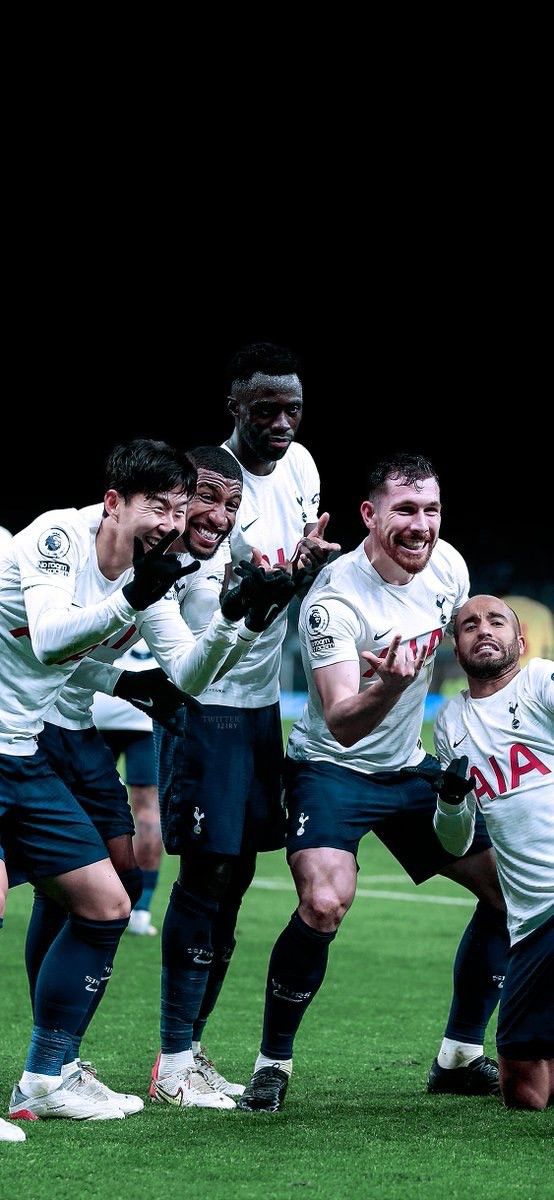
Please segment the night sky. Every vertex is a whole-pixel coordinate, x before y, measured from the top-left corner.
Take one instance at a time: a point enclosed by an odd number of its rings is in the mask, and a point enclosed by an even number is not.
[[[485,330],[483,323],[454,324],[435,306],[432,329],[421,318],[411,324],[406,312],[394,321],[358,319],[343,326],[325,315],[322,302],[305,322],[300,311],[286,319],[229,320],[229,311],[213,312],[209,325],[199,313],[189,326],[164,312],[152,323],[152,313],[118,322],[115,301],[93,324],[73,319],[31,346],[20,367],[16,396],[33,394],[34,419],[26,415],[25,402],[16,399],[5,422],[0,522],[14,532],[47,508],[77,506],[102,499],[103,462],[114,443],[138,435],[160,437],[185,447],[224,440],[233,427],[225,406],[224,367],[232,351],[251,340],[268,340],[293,347],[303,363],[305,412],[298,438],[314,455],[322,478],[322,508],[332,512],[329,536],[350,550],[364,535],[359,513],[368,466],[393,448],[426,453],[435,464],[441,480],[443,504],[442,536],[455,544],[469,562],[473,591],[523,592],[553,604],[551,443],[541,433],[542,381],[526,346],[514,348],[513,328]],[[225,335],[213,335],[215,316]],[[148,419],[138,419],[137,408],[151,412]]]

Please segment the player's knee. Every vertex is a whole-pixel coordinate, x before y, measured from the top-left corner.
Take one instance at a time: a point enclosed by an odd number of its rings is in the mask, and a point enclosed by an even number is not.
[[[101,910],[100,915],[96,919],[109,921],[118,920],[128,920],[131,912],[131,901],[126,891],[122,886],[121,890],[112,896],[107,898],[104,906]]]
[[[317,928],[327,929],[337,929],[349,907],[350,902],[338,895],[335,891],[325,887],[314,887],[308,895],[302,898],[301,909],[307,916],[307,923]]]
[[[129,896],[119,878],[115,876],[114,880],[107,883],[100,893],[96,892],[93,896],[89,897],[81,904],[74,905],[72,911],[92,920],[109,922],[119,920],[128,920],[131,909],[131,904]]]
[[[549,1100],[548,1072],[542,1070],[543,1063],[531,1063],[525,1064],[522,1070],[522,1064],[515,1064],[506,1059],[500,1058],[500,1088],[503,1101],[506,1107],[523,1109],[542,1110],[547,1107]]]
[[[510,1108],[542,1110],[547,1107],[549,1097],[542,1088],[533,1084],[527,1079],[520,1079],[512,1076],[509,1081],[505,1081],[501,1088],[502,1099],[506,1107]]]

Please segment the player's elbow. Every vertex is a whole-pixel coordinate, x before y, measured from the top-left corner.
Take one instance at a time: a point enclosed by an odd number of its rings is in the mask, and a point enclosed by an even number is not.
[[[168,665],[166,669],[169,679],[179,691],[194,697],[200,695],[209,683],[211,678],[210,676],[205,676],[197,670],[184,666],[179,669],[172,668]]]
[[[62,648],[33,643],[33,650],[36,657],[40,663],[46,666],[56,666],[68,658],[68,652],[67,648]]]
[[[344,721],[331,715],[325,719],[330,732],[335,740],[340,745],[346,748],[352,747],[360,738],[355,736]]]

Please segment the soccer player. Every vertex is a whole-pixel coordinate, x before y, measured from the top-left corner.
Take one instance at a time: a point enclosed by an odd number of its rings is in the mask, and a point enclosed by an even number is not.
[[[258,638],[247,657],[197,695],[202,710],[187,714],[187,735],[184,742],[159,729],[159,787],[165,849],[182,857],[179,877],[173,887],[162,934],[161,1054],[154,1065],[150,1093],[153,1098],[175,1104],[203,1104],[190,1084],[192,1072],[207,1084],[228,1099],[241,1094],[243,1085],[228,1081],[214,1066],[201,1046],[202,1033],[220,992],[235,945],[235,927],[240,904],[254,874],[257,853],[284,845],[284,816],[281,803],[282,737],[278,698],[281,649],[287,627],[284,613]],[[297,359],[289,350],[269,344],[253,344],[236,353],[229,366],[229,407],[235,426],[225,446],[241,465],[244,482],[240,514],[229,539],[233,564],[262,555],[267,565],[292,561],[296,582],[298,568],[315,569],[339,546],[324,539],[329,514],[318,517],[319,473],[309,452],[295,441],[302,414],[303,395]],[[196,541],[191,550],[200,558],[203,547]],[[209,603],[199,621],[210,619]],[[189,521],[186,537],[190,538],[194,523]],[[205,523],[216,533],[212,518]]]
[[[507,946],[505,914],[489,840],[480,822],[466,857],[456,862],[441,849],[432,828],[436,794],[429,782],[404,768],[440,771],[438,763],[422,749],[420,733],[435,653],[451,617],[468,597],[468,572],[462,557],[439,537],[441,514],[439,484],[433,465],[422,456],[399,454],[377,463],[370,476],[368,497],[360,508],[367,535],[359,547],[323,569],[302,604],[298,629],[309,691],[309,701],[289,737],[286,777],[287,855],[301,902],[274,946],[269,963],[262,1043],[250,1082],[238,1103],[246,1111],[277,1111],[282,1105],[292,1069],[293,1040],[306,1010],[323,982],[330,944],[355,895],[358,844],[362,835],[372,829],[417,884],[439,872],[465,885],[480,899],[458,952],[455,971],[455,994],[444,1041],[430,1076],[428,1090],[485,1093],[498,1089],[496,1066],[482,1054],[483,1029],[498,999],[498,975],[503,975]]]
[[[153,936],[158,932],[152,923],[151,907],[159,876],[162,846],[155,760],[151,716],[127,701],[98,691],[94,697],[92,716],[95,726],[101,733],[117,764],[121,756],[124,760],[123,775],[135,824],[133,847],[136,862],[142,874],[142,891],[131,912],[127,932],[140,936]],[[130,671],[141,671],[155,667],[155,661],[145,641],[141,639],[114,661],[114,666]]]
[[[503,601],[493,596],[481,595],[469,599],[456,616],[454,627],[456,657],[468,678],[469,688],[453,698],[439,714],[435,728],[436,750],[444,764],[458,754],[463,773],[469,761],[474,791],[458,804],[449,803],[447,795],[436,804],[435,829],[443,845],[453,854],[463,854],[472,841],[477,815],[483,813],[496,854],[499,878],[507,907],[511,946],[500,1004],[497,1034],[501,1093],[506,1106],[543,1110],[554,1096],[554,661],[534,657],[522,670],[519,661],[526,648],[517,614]]]
[[[34,1027],[25,1069],[10,1102],[11,1117],[123,1118],[124,1112],[111,1096],[102,1104],[64,1086],[61,1067],[88,1022],[89,1014],[111,973],[113,958],[130,913],[130,895],[106,854],[106,846],[91,819],[53,769],[37,741],[44,717],[69,679],[82,686],[91,677],[95,688],[103,665],[79,658],[132,622],[142,629],[159,662],[171,648],[169,672],[176,687],[204,686],[216,673],[239,638],[247,645],[254,636],[239,617],[250,612],[247,604],[229,620],[217,612],[204,636],[197,640],[185,626],[168,589],[190,571],[175,554],[166,554],[167,548],[184,529],[189,496],[195,491],[197,472],[189,458],[162,443],[141,439],[116,449],[108,461],[108,481],[103,510],[61,510],[44,514],[11,540],[0,593],[1,681],[0,728],[0,817],[8,811],[16,850],[34,884],[71,914],[42,958],[33,991]],[[114,668],[104,667],[112,681]]]
[[[215,659],[216,642],[209,648],[207,664],[212,673],[229,649],[229,629],[236,638],[231,622],[216,616],[227,556],[219,546],[232,527],[240,501],[242,477],[240,467],[232,455],[220,448],[203,447],[194,452],[198,470],[197,490],[186,513],[192,529],[187,543],[202,550],[210,562],[194,563],[200,569],[191,575],[192,555],[181,556],[182,569],[187,575],[176,583],[177,598],[165,597],[153,607],[154,629],[148,615],[142,626],[147,642],[151,639],[159,662],[178,681],[185,680],[191,690],[206,676],[202,656],[196,656],[196,674],[187,665],[196,636],[180,616],[186,594],[193,623],[196,607],[204,608],[206,595],[211,599],[209,630],[226,625],[224,650]],[[45,716],[39,743],[53,769],[63,779],[90,818],[110,854],[110,858],[133,904],[142,890],[142,874],[135,861],[132,842],[133,823],[126,792],[118,777],[113,759],[100,734],[92,726],[93,682],[88,689],[74,686],[73,676]],[[91,654],[101,657],[104,673],[110,670],[117,679],[117,694],[127,696],[136,707],[144,706],[156,716],[168,702],[173,712],[173,689],[163,675],[164,687],[159,686],[159,670],[135,673],[106,666],[120,655],[122,645],[132,645],[140,636],[135,623],[107,639]],[[65,920],[65,911],[38,886],[26,940],[26,963],[33,1006],[38,975],[47,951]],[[107,984],[104,976],[83,1021],[66,1052],[62,1070],[63,1081],[70,1080],[71,1089],[89,1101],[114,1095],[80,1059],[80,1044]],[[205,496],[208,486],[218,497],[220,529],[217,540],[205,527]],[[143,1106],[139,1098],[117,1092],[117,1104],[127,1115]],[[238,654],[244,654],[257,634],[246,627],[238,635]],[[86,516],[94,526],[101,518],[101,505]],[[274,572],[263,578],[271,600]],[[198,647],[202,647],[208,635],[197,632]],[[157,685],[148,701],[152,676]]]

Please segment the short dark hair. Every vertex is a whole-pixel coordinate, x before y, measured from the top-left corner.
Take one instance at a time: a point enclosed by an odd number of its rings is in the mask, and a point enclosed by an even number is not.
[[[295,374],[301,379],[301,364],[295,353],[289,349],[272,343],[260,342],[243,346],[236,351],[227,364],[226,375],[227,390],[230,390],[235,382],[248,380],[254,375],[258,373],[271,376],[290,375]]]
[[[117,445],[109,455],[105,468],[106,490],[114,488],[127,501],[131,496],[141,493],[149,498],[161,493],[178,490],[190,497],[195,491],[197,479],[197,470],[192,460],[186,452],[175,449],[163,441],[144,438],[137,438],[127,443]]]
[[[378,461],[373,467],[369,475],[368,484],[368,493],[369,497],[383,490],[388,479],[400,479],[409,485],[427,478],[432,477],[439,483],[438,475],[431,461],[422,455],[398,451]]]
[[[235,479],[243,484],[243,475],[241,467],[237,459],[223,447],[215,446],[200,446],[189,452],[190,456],[197,468],[202,467],[213,471],[228,479]]]

